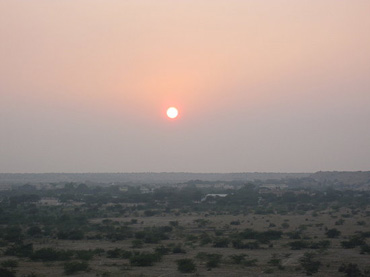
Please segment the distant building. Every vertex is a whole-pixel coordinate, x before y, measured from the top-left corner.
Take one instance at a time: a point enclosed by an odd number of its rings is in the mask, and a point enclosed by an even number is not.
[[[39,204],[41,205],[52,206],[57,206],[61,205],[60,201],[56,198],[50,197],[44,197],[39,200]]]
[[[227,196],[229,194],[208,194],[200,200],[202,201],[200,202],[203,202],[207,200],[207,198],[211,197],[213,198],[222,197],[222,198]]]
[[[258,186],[261,188],[270,189],[285,189],[289,187],[285,184],[265,184],[263,185]]]
[[[287,185],[283,184],[267,184],[259,186],[259,193],[262,194],[273,194],[280,197],[282,196],[284,192],[288,187]]]
[[[149,188],[144,188],[146,187],[142,188],[144,187],[140,188],[141,193],[145,194],[149,193],[153,193],[153,189]]]

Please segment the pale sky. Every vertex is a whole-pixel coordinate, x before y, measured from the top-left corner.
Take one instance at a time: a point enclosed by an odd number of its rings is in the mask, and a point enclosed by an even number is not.
[[[76,0],[72,1],[42,0],[0,0],[0,172],[265,172],[311,172],[321,170],[370,170],[370,0],[339,1],[335,0],[310,1],[196,0],[141,1],[137,0]],[[168,106],[177,106],[181,115],[175,120],[167,119],[165,113]]]

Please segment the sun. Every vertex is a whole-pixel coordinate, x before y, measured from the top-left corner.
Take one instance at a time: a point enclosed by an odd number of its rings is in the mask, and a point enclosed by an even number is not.
[[[173,119],[177,118],[178,114],[178,112],[177,108],[173,107],[171,107],[167,109],[167,116],[172,119]]]

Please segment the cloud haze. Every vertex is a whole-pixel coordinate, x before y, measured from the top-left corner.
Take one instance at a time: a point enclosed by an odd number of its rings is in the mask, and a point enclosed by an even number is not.
[[[0,1],[0,172],[133,172],[154,171],[231,172],[251,171],[306,172],[321,170],[368,170],[370,166],[370,38],[370,1],[240,1],[236,0],[226,1],[100,1],[96,0],[64,1],[37,0],[31,1]],[[171,122],[165,116],[167,106],[178,106],[181,117]]]

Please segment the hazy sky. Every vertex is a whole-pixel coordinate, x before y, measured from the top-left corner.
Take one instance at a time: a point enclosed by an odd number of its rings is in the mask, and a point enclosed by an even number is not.
[[[42,0],[0,0],[0,172],[136,172],[151,171],[238,172],[244,171],[307,172],[322,170],[370,170],[370,0],[339,1],[335,0],[310,1],[198,0],[168,1],[112,0],[76,0],[72,1]],[[181,115],[175,120],[166,119],[165,113],[167,106],[177,106]]]

